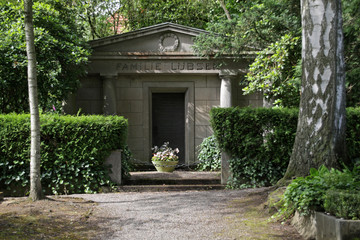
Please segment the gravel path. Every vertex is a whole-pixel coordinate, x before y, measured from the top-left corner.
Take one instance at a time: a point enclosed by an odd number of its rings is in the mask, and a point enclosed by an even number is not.
[[[96,210],[96,214],[101,216],[102,220],[101,226],[106,229],[105,235],[95,237],[95,239],[150,239],[162,240],[189,239],[193,240],[218,239],[224,240],[237,238],[226,236],[228,224],[226,220],[237,214],[234,209],[229,207],[232,201],[243,197],[252,192],[265,191],[261,188],[259,189],[208,191],[168,192],[128,193],[95,194],[93,195],[71,195],[96,202],[99,204]]]

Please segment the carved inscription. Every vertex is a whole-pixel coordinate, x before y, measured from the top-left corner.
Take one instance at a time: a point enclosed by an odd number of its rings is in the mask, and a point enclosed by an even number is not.
[[[132,62],[120,62],[116,64],[116,69],[121,72],[125,72],[154,71],[166,71],[164,72],[171,71],[208,71],[220,69],[217,64],[212,62]]]

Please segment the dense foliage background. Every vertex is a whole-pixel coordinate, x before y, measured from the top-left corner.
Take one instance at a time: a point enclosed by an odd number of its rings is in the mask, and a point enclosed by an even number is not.
[[[104,165],[104,161],[110,154],[111,150],[122,149],[126,149],[127,129],[127,120],[122,117],[114,116],[82,116],[78,117],[68,116],[61,116],[54,114],[41,115],[41,175],[42,187],[47,193],[58,194],[81,193],[87,193],[99,191],[100,187],[112,185],[108,175],[109,171]],[[9,114],[0,116],[0,188],[11,194],[25,195],[29,187],[30,123],[30,119],[28,114]],[[128,170],[126,159],[122,159],[123,170]],[[127,176],[124,171],[123,176]]]
[[[238,54],[244,51],[257,51],[258,55],[242,83],[246,85],[245,94],[259,91],[265,94],[266,98],[277,106],[290,107],[297,107],[299,100],[299,88],[301,76],[301,44],[300,0],[175,0],[171,1],[149,0],[135,0],[131,1],[117,0],[36,0],[34,6],[34,20],[39,69],[39,83],[41,107],[45,110],[50,110],[54,104],[58,108],[69,93],[75,91],[80,76],[85,73],[84,65],[89,54],[85,40],[91,40],[141,28],[164,22],[171,22],[208,30],[210,34],[203,34],[196,39],[195,49],[198,54],[204,56],[220,56],[224,54]],[[0,61],[0,111],[4,113],[13,111],[18,112],[27,110],[26,86],[23,82],[25,74],[25,45],[24,41],[22,7],[21,1],[0,2],[0,53],[4,56]],[[360,0],[342,0],[343,8],[347,86],[347,106],[360,106],[360,85],[358,79],[360,71]]]
[[[75,91],[79,83],[79,79],[85,72],[85,66],[89,52],[83,33],[74,18],[76,11],[59,1],[44,0],[46,1],[34,1],[34,7],[35,45],[37,57],[37,73],[40,108],[44,111],[48,111],[53,110],[53,106],[59,111],[63,100],[71,93]],[[19,112],[29,112],[27,80],[27,65],[24,26],[23,6],[22,1],[20,3],[11,1],[0,5],[0,113]]]
[[[301,71],[301,45],[296,42],[301,42],[300,1],[296,0],[247,0],[243,1],[230,0],[224,1],[226,9],[230,14],[230,18],[225,16],[224,12],[216,11],[217,15],[212,15],[206,29],[211,33],[203,34],[197,38],[195,50],[201,55],[218,57],[224,54],[238,54],[245,51],[259,51],[257,58],[251,65],[250,70],[244,80],[244,84],[248,86],[245,90],[246,94],[258,91],[262,93],[277,106],[286,107],[299,107],[299,102]],[[343,10],[346,66],[347,96],[347,106],[360,106],[360,85],[358,79],[360,68],[360,0],[342,0]]]

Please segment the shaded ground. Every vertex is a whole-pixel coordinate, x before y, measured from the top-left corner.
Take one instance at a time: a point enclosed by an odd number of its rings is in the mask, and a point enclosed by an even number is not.
[[[96,207],[95,203],[78,198],[65,198],[52,196],[45,200],[33,202],[25,198],[6,198],[0,204],[0,239],[57,239],[89,239],[96,234],[100,230],[96,221],[97,218],[91,215]]]
[[[263,205],[268,193],[268,189],[205,191],[135,193],[119,193],[55,197],[34,203],[29,201],[25,198],[6,199],[0,205],[0,239],[189,239],[193,240],[200,239],[285,239],[298,240],[302,239],[291,226],[278,223],[268,223],[269,214],[264,210]]]

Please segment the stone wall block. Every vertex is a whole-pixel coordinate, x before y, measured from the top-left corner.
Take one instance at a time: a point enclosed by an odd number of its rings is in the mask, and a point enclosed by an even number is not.
[[[208,111],[207,105],[207,101],[196,101],[195,104],[195,112],[203,113],[207,113]]]
[[[131,80],[129,79],[123,78],[121,78],[117,80],[115,86],[117,88],[127,87],[131,87]]]
[[[203,113],[197,112],[199,113],[195,113],[195,124],[196,126],[201,125],[205,125],[205,126],[210,124],[210,118],[209,113]]]
[[[204,139],[204,138],[208,137],[207,132],[207,126],[195,126],[195,136],[198,138]]]
[[[142,100],[143,98],[143,89],[141,88],[117,88],[117,96],[118,100]]]
[[[113,151],[107,159],[106,158],[105,165],[110,167],[111,172],[109,174],[111,180],[120,185],[122,184],[121,165],[121,150],[115,150],[117,151]]]
[[[142,126],[129,126],[129,136],[136,138],[140,138],[144,137],[144,131]]]
[[[143,101],[131,101],[131,105],[130,103],[131,108],[131,112],[135,113],[138,112],[143,112]]]
[[[195,100],[216,100],[216,96],[217,96],[216,92],[216,88],[195,88]]]
[[[118,101],[117,104],[117,112],[121,115],[125,113],[127,113],[131,112],[131,101],[125,100],[121,100],[123,101]]]
[[[220,88],[221,84],[221,80],[216,76],[208,76],[206,82],[206,87],[211,88]]]
[[[128,119],[128,122],[129,126],[140,125],[144,124],[143,123],[143,113],[124,113],[124,117]]]
[[[80,88],[77,93],[77,99],[80,100],[87,100],[102,99],[102,87],[100,88]]]

